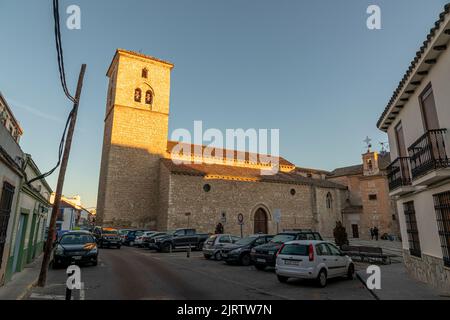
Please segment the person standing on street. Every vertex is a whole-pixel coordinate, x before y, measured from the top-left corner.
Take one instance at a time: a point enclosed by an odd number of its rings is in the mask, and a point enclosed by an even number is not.
[[[374,238],[374,230],[371,226],[370,231],[370,232],[371,240],[375,239]]]
[[[379,234],[379,230],[376,226],[373,230],[373,231],[376,241],[378,241]]]

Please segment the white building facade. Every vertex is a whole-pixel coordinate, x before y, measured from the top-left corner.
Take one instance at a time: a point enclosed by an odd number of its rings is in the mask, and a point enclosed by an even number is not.
[[[409,69],[400,83],[388,105],[377,123],[378,128],[388,134],[391,151],[391,163],[388,169],[388,175],[390,194],[396,201],[403,243],[405,266],[414,277],[446,292],[450,292],[450,47],[450,4],[447,5],[411,64]]]

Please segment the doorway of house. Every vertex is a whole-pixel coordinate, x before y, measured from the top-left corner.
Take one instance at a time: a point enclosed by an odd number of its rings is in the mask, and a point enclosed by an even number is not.
[[[20,270],[22,263],[22,257],[24,244],[25,240],[25,236],[27,225],[27,216],[24,214],[20,214],[18,229],[15,242],[14,251],[13,268],[13,272],[15,272],[20,271]]]
[[[258,233],[267,234],[268,232],[268,228],[267,224],[268,220],[266,211],[264,209],[260,208],[255,212],[254,221],[254,234]]]
[[[358,225],[356,224],[352,224],[352,232],[353,238],[359,238],[359,232]]]

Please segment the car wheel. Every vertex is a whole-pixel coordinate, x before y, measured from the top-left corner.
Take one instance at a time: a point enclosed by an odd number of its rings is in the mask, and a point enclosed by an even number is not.
[[[255,268],[258,270],[263,271],[261,270],[265,270],[265,267],[267,266],[259,264],[255,264]]]
[[[221,251],[219,251],[214,254],[214,258],[217,262],[218,261],[222,260],[222,256],[220,252]]]
[[[322,269],[319,273],[318,277],[317,278],[317,282],[319,286],[319,287],[323,288],[326,287],[327,283],[327,273],[325,269]]]
[[[206,254],[204,254],[205,259],[209,259],[212,257],[210,255]]]
[[[97,266],[98,265],[98,261],[96,259],[92,264],[93,266]]]
[[[204,243],[202,242],[198,243],[198,244],[196,248],[197,251],[202,251]]]
[[[117,249],[121,249],[121,245],[119,245],[118,244]]]
[[[167,244],[163,244],[161,248],[161,251],[165,253],[167,253],[171,251],[172,247],[173,246],[169,243],[165,243]]]
[[[288,281],[288,277],[283,276],[279,275],[277,275],[278,281],[282,283],[286,283]]]
[[[355,269],[353,264],[350,264],[347,272],[347,279],[349,280],[353,280],[354,278]]]
[[[245,254],[240,257],[240,264],[244,266],[249,266],[251,263],[251,258],[249,254]]]

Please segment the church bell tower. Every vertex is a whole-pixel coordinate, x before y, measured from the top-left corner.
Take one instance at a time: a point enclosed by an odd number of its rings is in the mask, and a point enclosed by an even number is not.
[[[109,82],[104,129],[104,134],[97,204],[97,224],[120,227],[129,226],[155,228],[158,210],[159,172],[160,158],[165,154],[167,147],[170,89],[170,77],[173,64],[142,54],[118,49],[107,72]]]

